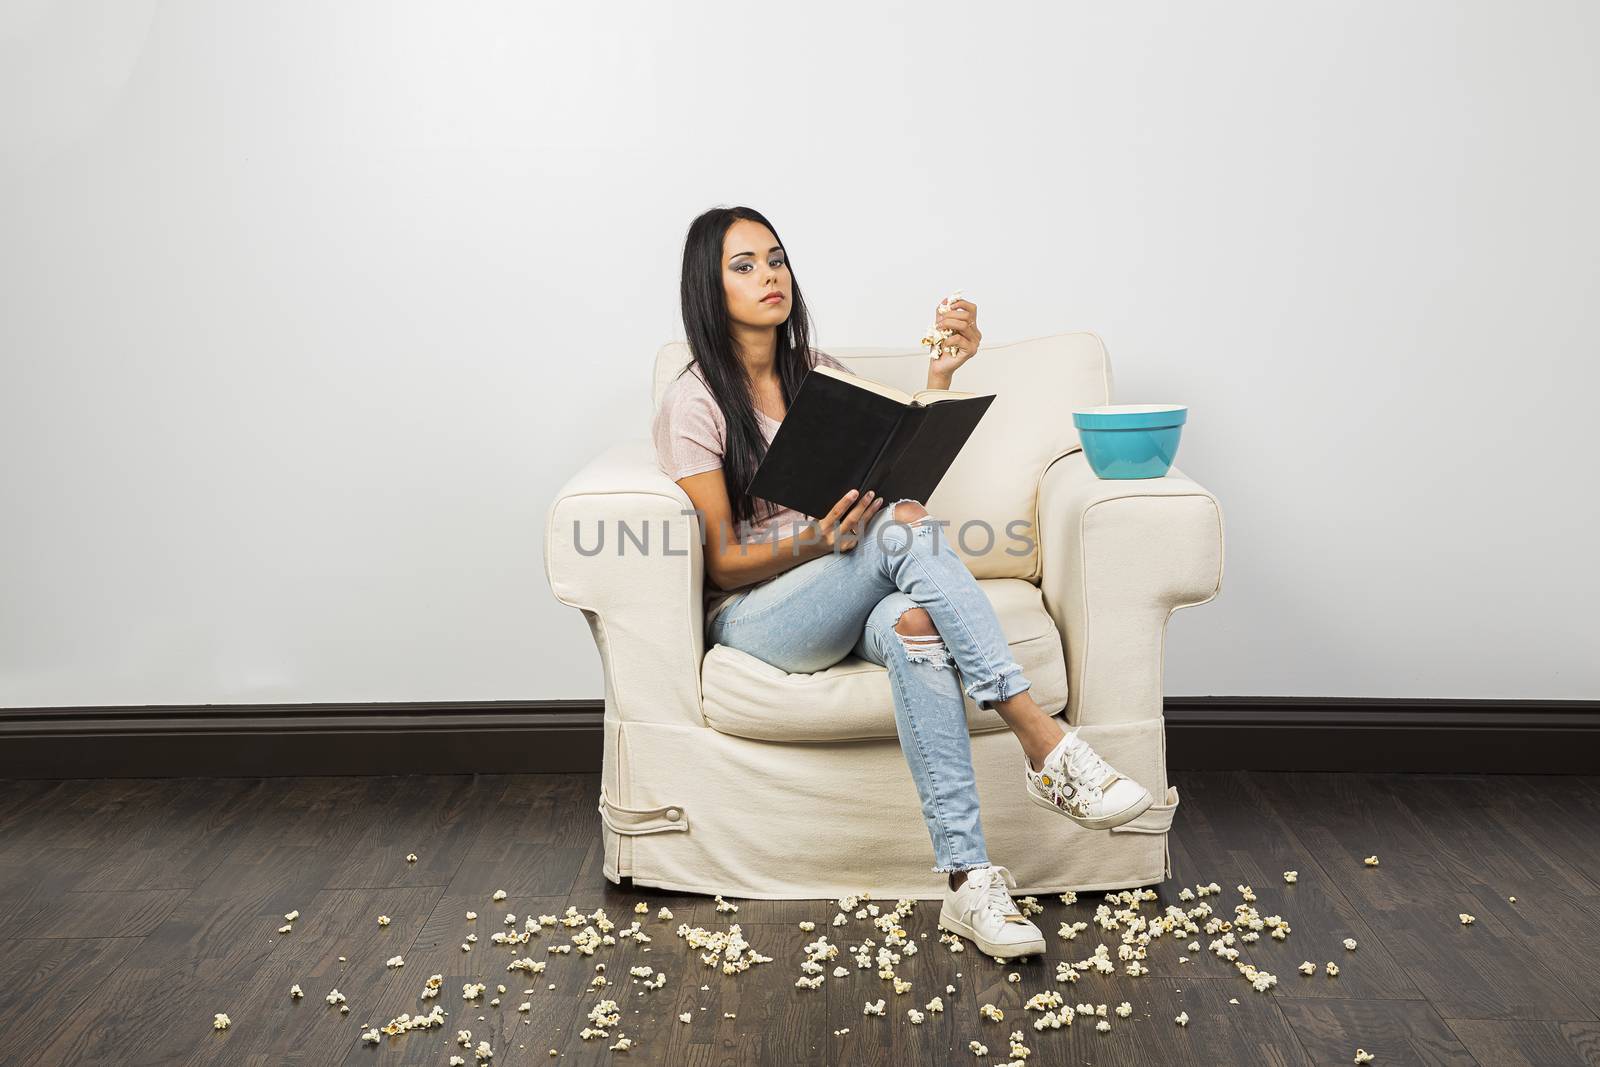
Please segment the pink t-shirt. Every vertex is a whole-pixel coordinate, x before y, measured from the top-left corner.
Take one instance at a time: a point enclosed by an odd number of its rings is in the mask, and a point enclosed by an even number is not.
[[[652,421],[652,433],[659,469],[673,481],[722,467],[726,436],[726,419],[694,361],[669,384]],[[796,510],[778,506],[761,498],[753,498],[755,521],[740,520],[734,534],[739,543],[766,542],[794,536],[810,519]],[[750,587],[730,592],[717,589],[706,582],[705,602],[707,626],[729,597]],[[769,444],[781,423],[756,408],[756,414],[763,436]],[[813,366],[827,366],[852,374],[848,367],[827,353],[812,349],[816,356]]]

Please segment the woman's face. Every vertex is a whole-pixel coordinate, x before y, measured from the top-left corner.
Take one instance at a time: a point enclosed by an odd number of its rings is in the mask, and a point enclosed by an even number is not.
[[[751,220],[739,219],[730,226],[725,236],[722,264],[725,297],[729,315],[733,322],[750,327],[775,327],[788,319],[792,294],[792,281],[784,251],[775,236],[767,227]],[[778,293],[778,299],[763,299]]]

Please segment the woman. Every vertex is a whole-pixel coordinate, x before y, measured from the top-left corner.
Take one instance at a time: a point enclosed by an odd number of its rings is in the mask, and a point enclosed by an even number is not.
[[[1017,883],[1007,868],[990,864],[980,821],[963,694],[1000,712],[1025,753],[1025,787],[1033,801],[1093,829],[1119,825],[1141,814],[1153,801],[1148,790],[1106,765],[1074,731],[1066,732],[1035,703],[985,594],[919,501],[883,501],[853,489],[817,520],[729,490],[747,485],[804,377],[816,363],[848,371],[837,359],[809,348],[809,318],[781,241],[764,216],[746,207],[712,209],[693,221],[686,240],[681,277],[681,309],[694,361],[669,385],[651,426],[660,468],[684,489],[704,523],[707,641],[734,647],[792,674],[821,671],[851,652],[888,668],[899,736],[922,802],[939,872],[948,873],[940,924],[998,957],[1044,952],[1044,936],[1017,908],[1005,887]],[[955,331],[929,366],[928,387],[949,389],[954,371],[974,355],[981,340],[974,303],[960,299],[938,318],[938,326]]]

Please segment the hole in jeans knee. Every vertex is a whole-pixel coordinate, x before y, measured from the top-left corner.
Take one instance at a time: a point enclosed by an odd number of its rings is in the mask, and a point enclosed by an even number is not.
[[[925,524],[932,517],[918,500],[911,498],[903,498],[896,501],[887,509],[897,521],[909,526],[916,526]],[[905,515],[901,515],[900,504],[909,505]]]
[[[951,663],[948,649],[939,635],[907,634],[897,632],[909,662],[928,662],[937,667],[950,667]]]

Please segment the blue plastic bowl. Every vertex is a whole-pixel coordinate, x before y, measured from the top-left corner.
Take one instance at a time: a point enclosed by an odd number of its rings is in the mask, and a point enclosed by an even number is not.
[[[1073,419],[1089,465],[1097,477],[1104,479],[1135,479],[1164,477],[1176,456],[1182,427],[1187,417],[1186,405],[1109,405],[1073,410]]]

